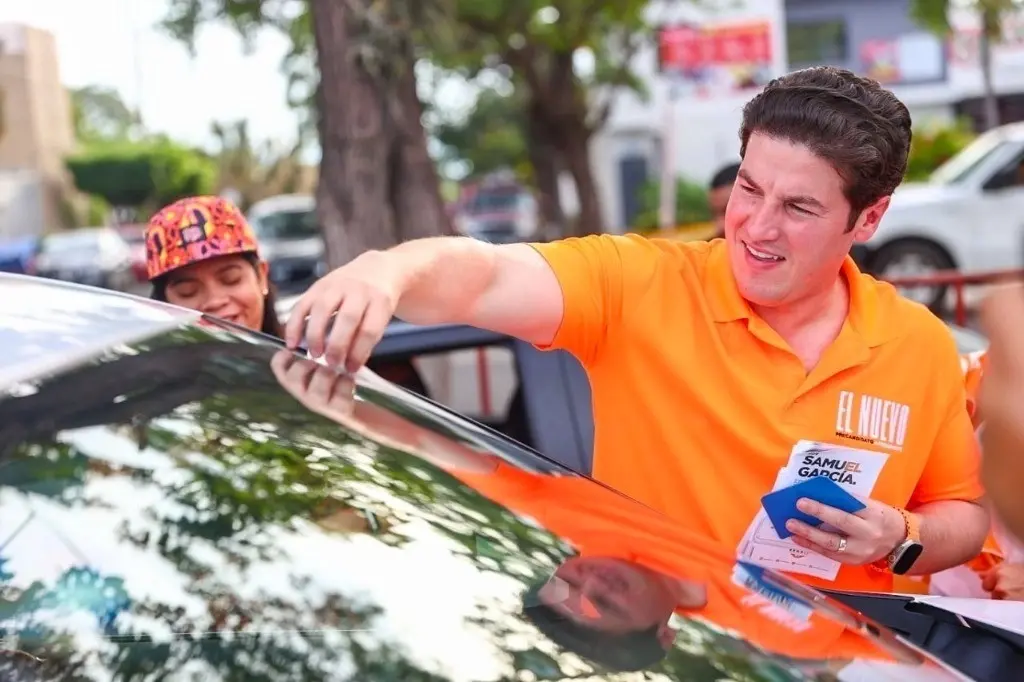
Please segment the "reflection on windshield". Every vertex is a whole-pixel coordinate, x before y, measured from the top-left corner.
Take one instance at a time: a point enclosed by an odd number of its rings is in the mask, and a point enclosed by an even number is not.
[[[934,171],[929,178],[929,182],[933,184],[947,185],[956,184],[964,180],[998,147],[1003,143],[1004,133],[997,129],[982,135]]]
[[[252,219],[253,229],[259,239],[296,239],[314,237],[320,234],[315,212],[311,210],[299,210],[297,211],[281,211],[268,214]]]
[[[4,680],[168,679],[302,681],[519,682],[523,680],[635,680],[609,671],[646,669],[646,680],[740,681],[830,680],[854,658],[907,657],[906,649],[885,650],[813,612],[798,598],[780,611],[778,593],[740,588],[757,577],[732,574],[732,559],[586,479],[520,470],[416,407],[417,399],[352,381],[291,354],[255,344],[217,341],[197,330],[178,330],[48,380],[27,395],[0,401],[0,633],[16,646],[0,652]]]

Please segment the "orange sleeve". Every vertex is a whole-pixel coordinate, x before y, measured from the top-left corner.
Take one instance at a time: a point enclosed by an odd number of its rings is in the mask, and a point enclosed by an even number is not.
[[[944,354],[932,361],[943,366],[945,392],[948,396],[944,413],[939,417],[941,421],[927,462],[911,499],[911,505],[915,507],[937,501],[950,500],[976,501],[985,495],[980,480],[980,448],[968,410],[967,393],[958,355],[956,365],[944,360]]]
[[[539,349],[563,349],[573,354],[586,366],[594,363],[606,344],[609,330],[620,327],[626,316],[644,296],[660,268],[666,263],[668,253],[675,245],[634,235],[613,235],[601,234],[546,243],[531,244],[545,259],[556,275],[564,298],[563,319],[552,343]]]

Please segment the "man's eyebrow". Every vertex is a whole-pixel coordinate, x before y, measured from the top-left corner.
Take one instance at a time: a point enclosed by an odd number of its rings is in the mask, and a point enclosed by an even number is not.
[[[755,189],[760,190],[759,186],[750,176],[747,172],[743,170],[739,170],[737,174],[739,178],[740,178],[749,185],[751,185]]]
[[[796,195],[794,196],[786,197],[786,202],[812,208],[823,213],[826,209],[825,206],[819,201],[813,197],[804,195]]]
[[[816,210],[824,212],[826,208],[821,202],[813,197],[806,195],[795,195],[784,197],[787,203],[803,205]],[[742,170],[738,171],[738,177],[742,178],[744,182],[752,186],[756,190],[761,191],[760,186],[751,178],[749,174]]]

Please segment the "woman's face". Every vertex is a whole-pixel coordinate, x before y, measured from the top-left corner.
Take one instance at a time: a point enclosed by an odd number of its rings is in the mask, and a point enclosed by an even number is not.
[[[169,273],[166,288],[166,299],[170,303],[222,318],[256,331],[261,330],[264,316],[264,302],[268,291],[267,264],[261,260],[255,269],[250,261],[240,255],[229,255],[198,262],[181,268]]]

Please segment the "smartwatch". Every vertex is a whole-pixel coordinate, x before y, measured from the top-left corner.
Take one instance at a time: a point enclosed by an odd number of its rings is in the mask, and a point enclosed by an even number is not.
[[[905,525],[906,535],[904,540],[885,558],[885,562],[892,573],[898,575],[904,575],[912,568],[924,550],[920,540],[920,523],[917,516],[901,508],[896,509],[903,517]]]

